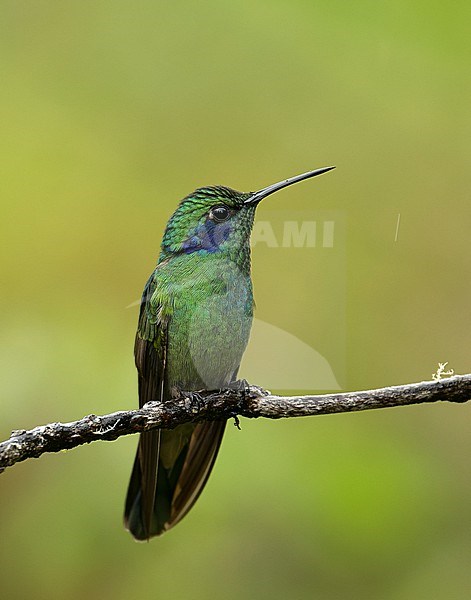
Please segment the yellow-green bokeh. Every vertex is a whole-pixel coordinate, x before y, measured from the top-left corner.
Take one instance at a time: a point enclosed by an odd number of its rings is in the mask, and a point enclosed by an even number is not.
[[[469,276],[469,159],[470,155],[469,2],[354,2],[296,0],[215,2],[2,0],[0,11],[1,344],[0,439],[14,429],[136,406],[137,400],[132,350],[137,311],[134,303],[155,263],[163,227],[178,200],[200,184],[225,184],[241,190],[255,189],[291,175],[328,164],[337,164],[337,171],[271,198],[273,209],[341,211],[346,227],[342,306],[345,310],[345,385],[350,390],[428,379],[442,360],[460,373],[469,372],[470,281]],[[471,585],[470,407],[442,405],[278,422],[242,422],[242,433],[230,426],[209,486],[187,519],[165,537],[138,546],[121,527],[123,500],[137,439],[97,444],[18,465],[0,476],[0,596],[12,599],[185,598],[450,600],[468,598]],[[257,317],[287,330],[315,348],[317,323],[311,304],[327,315],[325,298],[331,299],[304,258],[286,265],[267,250],[254,250]],[[259,208],[259,218],[269,218],[269,205]],[[395,236],[398,213],[402,215],[398,241]]]

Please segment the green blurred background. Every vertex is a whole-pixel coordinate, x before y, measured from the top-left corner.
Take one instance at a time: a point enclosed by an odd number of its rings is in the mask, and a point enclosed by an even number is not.
[[[178,200],[199,185],[216,183],[248,191],[325,164],[337,164],[336,172],[287,190],[260,208],[258,218],[270,219],[270,210],[337,211],[345,217],[344,264],[331,278],[337,293],[315,269],[321,251],[298,253],[296,261],[257,245],[253,259],[258,318],[291,333],[313,348],[333,352],[330,363],[340,365],[342,387],[351,390],[429,379],[439,361],[448,361],[457,373],[469,372],[469,229],[470,79],[469,1],[311,2],[304,0],[201,2],[2,0],[0,14],[1,335],[0,438],[7,438],[11,430],[136,406],[137,400],[132,350],[137,313],[134,303],[155,263],[163,227]],[[173,532],[148,544],[136,544],[121,525],[124,496],[137,438],[131,437],[29,461],[3,473],[0,483],[0,594],[2,598],[125,598],[442,599],[466,599],[471,588],[471,480],[469,470],[471,406],[434,405],[299,420],[242,422],[242,433],[229,426],[218,462],[208,487],[190,515]],[[402,224],[394,242],[398,213]]]

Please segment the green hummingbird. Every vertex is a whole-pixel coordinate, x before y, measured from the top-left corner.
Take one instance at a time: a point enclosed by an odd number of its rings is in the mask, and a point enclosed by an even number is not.
[[[221,185],[199,188],[182,200],[166,226],[157,265],[144,288],[135,343],[135,360],[138,372],[139,407],[150,401],[166,402],[183,391],[189,392],[203,389],[216,390],[234,385],[242,356],[248,342],[253,316],[253,293],[251,277],[250,238],[256,207],[262,199],[283,188],[329,171],[335,167],[324,167],[285,180],[255,192],[242,193]],[[147,540],[170,529],[186,515],[198,498],[210,474],[218,453],[226,425],[225,421],[202,422],[181,425],[172,430],[152,430],[141,434],[126,498],[124,521],[126,527],[137,540]]]

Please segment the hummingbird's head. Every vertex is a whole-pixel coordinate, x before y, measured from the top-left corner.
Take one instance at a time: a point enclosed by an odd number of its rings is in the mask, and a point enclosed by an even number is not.
[[[252,205],[246,202],[252,194],[239,192],[227,187],[219,186],[212,186],[198,189],[183,199],[168,222],[162,241],[162,250],[165,255],[186,254],[191,254],[196,252],[200,254],[229,253],[248,244],[252,227],[256,205]]]
[[[241,256],[245,263],[250,254],[250,238],[256,207],[262,199],[282,188],[333,169],[335,167],[325,167],[276,183],[257,192],[239,192],[227,187],[215,186],[199,188],[183,199],[169,221],[163,237],[161,259],[174,255],[198,253],[203,254],[221,253],[238,262]]]

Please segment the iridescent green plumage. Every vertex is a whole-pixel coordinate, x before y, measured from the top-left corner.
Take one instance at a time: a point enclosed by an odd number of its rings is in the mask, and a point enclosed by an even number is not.
[[[224,388],[236,379],[238,368],[249,337],[253,313],[253,297],[250,273],[250,237],[256,206],[262,198],[286,186],[331,169],[327,168],[311,172],[254,193],[243,193],[224,187],[200,188],[182,201],[168,223],[163,237],[159,261],[144,290],[135,345],[135,355],[139,378],[139,401],[141,406],[150,401],[166,401],[181,391]],[[201,493],[215,461],[225,428],[225,421],[181,425],[172,431],[156,430],[141,434],[126,501],[125,524],[136,539],[144,540],[168,530],[183,518]]]

